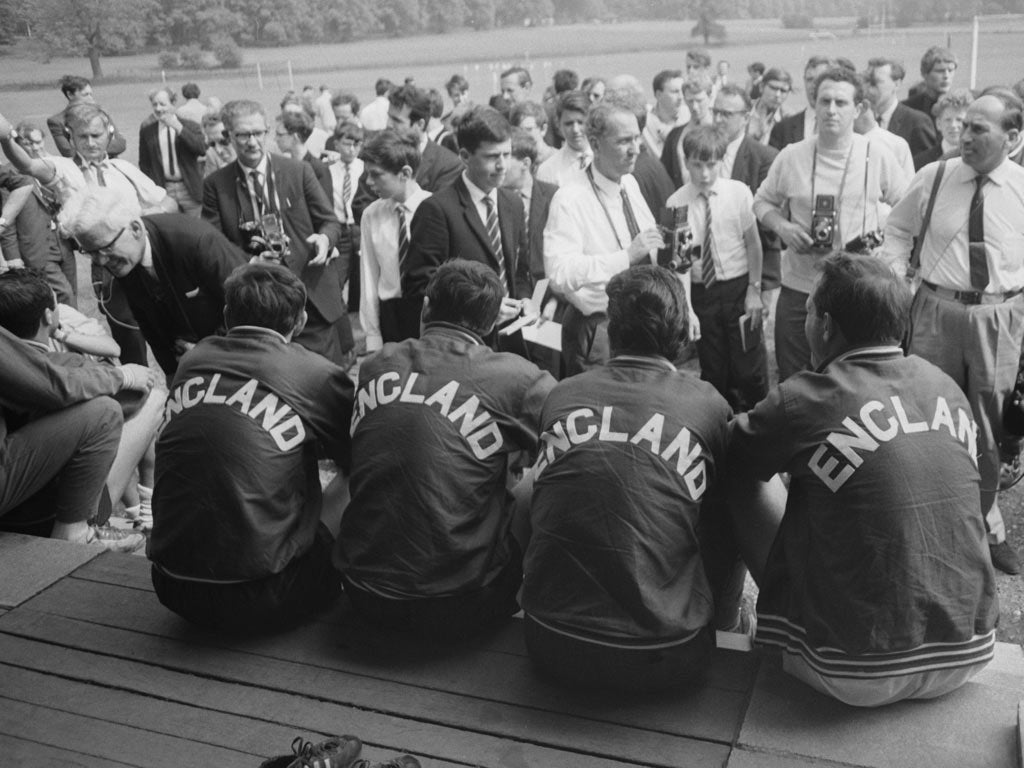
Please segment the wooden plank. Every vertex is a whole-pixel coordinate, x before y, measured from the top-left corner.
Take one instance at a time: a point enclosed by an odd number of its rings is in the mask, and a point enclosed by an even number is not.
[[[0,581],[0,607],[9,608],[19,605],[102,552],[101,548],[55,540],[6,532],[0,534],[0,561],[3,565],[3,577]]]
[[[97,673],[77,656],[81,651],[53,645],[41,649],[24,638],[46,641],[56,637],[78,649],[134,660],[137,664],[120,661],[115,679],[131,689],[177,701],[201,702],[203,706],[315,729],[308,704],[289,699],[297,694],[314,699],[312,718],[333,712],[327,732],[354,724],[366,728],[369,740],[383,739],[381,728],[416,737],[398,744],[454,761],[488,765],[583,767],[620,764],[722,766],[729,751],[726,746],[573,717],[337,672],[331,669],[254,656],[241,652],[126,631],[34,612],[24,606],[0,621],[0,631],[19,635],[0,634],[0,658],[14,665],[33,668],[52,667],[78,677]],[[507,754],[517,754],[517,763],[506,762]],[[239,685],[252,687],[248,692],[239,690]],[[331,710],[332,704],[349,708]],[[609,755],[602,761],[594,755]]]
[[[232,638],[191,627],[174,617],[155,600],[132,590],[68,578],[40,595],[24,607],[104,625],[180,639],[199,644],[234,648],[269,659],[285,660],[383,680],[601,722],[614,723],[698,739],[732,743],[739,728],[749,695],[748,690],[720,689],[705,681],[689,689],[653,694],[597,696],[556,687],[538,678],[528,659],[497,654],[472,646],[441,648],[408,643],[399,650],[364,644],[355,637],[351,646],[340,644],[338,637],[316,624],[273,636]],[[428,702],[423,715],[429,718],[436,708]],[[733,653],[743,663],[752,654]]]
[[[325,624],[335,627],[337,642],[343,647],[371,647],[382,653],[397,655],[409,647],[408,639],[397,633],[380,631],[364,623],[352,612],[346,597],[342,595],[336,606],[316,619],[314,623]],[[149,563],[141,558],[117,553],[106,553],[75,571],[70,577],[153,592]],[[707,673],[706,684],[712,687],[746,693],[751,690],[758,663],[757,655],[719,651]],[[521,621],[514,620],[476,639],[474,646],[488,650],[527,657],[527,653],[523,639]]]
[[[773,654],[765,659],[739,739],[741,745],[763,751],[836,761],[844,764],[880,768],[989,768],[1013,765],[1015,758],[1015,724],[1022,686],[1019,681],[1015,687],[1005,683],[1006,672],[996,676],[996,685],[985,684],[983,673],[954,692],[926,701],[906,701],[879,708],[853,708],[823,695],[783,672],[779,655]]]
[[[283,725],[272,718],[254,719],[202,708],[198,701],[187,705],[69,679],[65,677],[0,664],[4,682],[4,696],[14,700],[167,735],[256,755],[250,765],[263,758],[290,752],[293,739],[298,735],[316,743],[330,735]],[[83,663],[97,666],[88,671],[102,681],[121,680],[124,663],[93,655],[82,659]],[[394,754],[399,749],[368,746],[363,753],[368,759],[381,760]],[[105,739],[105,725],[99,725],[89,743],[79,745],[77,749],[90,748],[97,739]],[[450,763],[424,759],[424,768],[463,768]],[[235,690],[234,694],[251,697],[252,691]],[[309,710],[320,706],[321,702],[306,701]],[[332,720],[332,725],[342,721]]]
[[[0,753],[3,757],[4,764],[10,766],[60,766],[60,768],[123,768],[129,764],[69,751],[42,744],[28,741],[4,734],[0,734]]]
[[[0,697],[0,732],[61,749],[89,756],[124,762],[130,765],[148,768],[180,768],[185,765],[192,766],[215,765],[219,768],[250,768],[259,762],[254,755],[193,742],[76,714],[64,712],[51,708]]]

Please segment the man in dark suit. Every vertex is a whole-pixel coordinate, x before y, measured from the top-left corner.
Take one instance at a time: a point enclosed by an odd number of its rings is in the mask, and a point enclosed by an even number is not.
[[[90,81],[83,77],[71,75],[64,75],[60,82],[61,90],[68,102],[65,108],[47,119],[47,125],[56,146],[60,154],[65,157],[74,157],[77,151],[72,144],[69,133],[66,127],[66,112],[69,107],[79,103],[96,103]],[[111,121],[110,126],[110,138],[107,148],[107,157],[118,157],[126,150],[126,142]]]
[[[920,67],[921,75],[924,80],[922,87],[902,102],[904,106],[922,112],[928,117],[932,117],[932,109],[939,97],[948,92],[952,88],[954,75],[958,65],[957,56],[950,50],[940,46],[931,46],[922,57]]]
[[[724,176],[746,184],[754,194],[767,175],[768,171],[778,152],[774,147],[764,145],[747,135],[746,127],[752,108],[752,103],[745,89],[735,84],[727,84],[719,89],[713,109],[714,122],[727,138],[728,143],[723,164]],[[781,272],[780,248],[781,243],[777,236],[759,223],[758,227],[763,253],[762,282],[761,289],[762,293],[780,286]]]
[[[133,314],[158,363],[169,379],[174,375],[180,357],[200,340],[224,329],[224,282],[235,268],[248,262],[246,255],[211,225],[180,213],[143,216],[137,200],[127,197],[111,187],[91,187],[68,200],[59,216],[61,227],[80,244],[79,250],[112,275],[123,290]]]
[[[240,100],[227,103],[223,110],[224,125],[234,145],[238,160],[207,177],[204,182],[203,217],[221,230],[231,242],[251,252],[273,253],[302,280],[308,291],[307,326],[296,338],[297,342],[343,366],[350,362],[354,343],[335,262],[331,254],[341,234],[341,227],[329,201],[308,164],[265,152],[267,122],[262,106],[252,101]],[[257,237],[262,232],[265,240],[278,240],[273,229],[278,229],[285,237],[285,248],[271,249]]]
[[[519,303],[509,299],[529,296],[531,288],[523,202],[513,191],[500,188],[505,178],[511,155],[511,127],[506,119],[491,107],[473,107],[462,120],[458,129],[460,155],[466,167],[464,173],[451,185],[434,194],[421,203],[412,219],[409,250],[402,276],[402,296],[422,297],[432,275],[443,262],[458,258],[480,262],[492,268],[500,276],[506,296],[500,321],[510,319],[519,313]]]
[[[871,86],[877,90],[878,96],[875,112],[879,125],[884,129],[903,138],[908,143],[912,156],[921,154],[939,143],[934,120],[930,116],[899,103],[896,94],[905,77],[905,70],[899,62],[885,58],[873,58],[868,61],[868,79]]]
[[[205,156],[207,146],[202,127],[193,121],[178,118],[174,109],[174,93],[166,88],[160,88],[151,92],[149,97],[155,119],[149,119],[142,124],[139,134],[139,168],[159,186],[164,187],[183,212],[198,218],[201,213],[203,174],[198,161]]]
[[[389,96],[388,127],[399,131],[408,130],[418,139],[422,162],[416,172],[415,181],[426,191],[434,193],[454,182],[459,176],[463,168],[458,156],[434,142],[429,140],[427,136],[426,127],[431,115],[431,101],[427,92],[412,85],[405,85],[392,91]]]
[[[815,95],[814,83],[818,76],[836,64],[835,60],[817,54],[808,60],[804,73],[805,93],[809,107],[800,112],[783,118],[772,129],[769,140],[769,145],[779,150],[790,144],[797,143],[815,132]]]
[[[525,220],[529,257],[529,270],[533,283],[544,278],[543,249],[543,231],[547,220],[551,199],[557,189],[556,185],[535,179],[537,153],[536,140],[530,133],[521,129],[513,129],[511,141],[511,156],[505,178],[501,186],[516,193],[522,199],[526,215]]]

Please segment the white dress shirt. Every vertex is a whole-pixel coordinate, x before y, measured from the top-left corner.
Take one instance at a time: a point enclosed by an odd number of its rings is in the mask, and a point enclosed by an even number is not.
[[[560,186],[575,182],[584,178],[581,172],[587,168],[592,160],[592,152],[589,147],[581,153],[570,148],[568,144],[565,144],[539,166],[536,177],[537,179]]]
[[[742,276],[751,270],[744,235],[751,228],[756,228],[756,220],[753,213],[753,196],[746,184],[720,176],[712,186],[710,197],[714,246],[713,254],[716,279],[722,281]],[[688,221],[696,244],[703,244],[706,240],[706,206],[708,202],[694,184],[687,184],[668,198],[666,207],[688,206]],[[691,272],[691,280],[698,283],[702,280],[700,268],[697,264]]]
[[[367,352],[380,350],[383,343],[380,327],[379,312],[379,302],[401,297],[401,283],[399,267],[399,244],[397,202],[389,197],[373,201],[365,210],[361,222],[360,279],[361,285],[360,322],[366,334]],[[412,182],[414,188],[403,205],[406,209],[405,217],[407,230],[417,207],[431,195]]]
[[[954,290],[969,290],[971,286],[968,250],[968,231],[970,204],[975,191],[977,173],[960,158],[948,159],[921,250],[920,277],[925,281]],[[1024,232],[1021,223],[1024,219],[1024,167],[1005,159],[989,176],[983,188],[984,204],[984,231],[990,278],[987,292],[999,293],[1024,288]],[[914,178],[902,200],[895,205],[887,221],[883,254],[900,274],[904,274],[914,240],[919,234],[939,163],[933,163],[922,168]]]
[[[632,240],[623,210],[620,187],[626,191],[640,231],[655,226],[655,221],[632,175],[623,176],[619,183],[612,181],[595,170],[593,174],[597,192],[584,174],[583,180],[560,188],[553,197],[544,234],[544,260],[545,272],[553,287],[585,315],[607,311],[608,298],[605,289],[612,276],[630,267],[628,248]]]
[[[729,143],[726,148],[722,161],[722,165],[720,175],[724,179],[732,179],[732,172],[739,147],[745,137],[745,133],[741,133],[738,137]]]
[[[670,123],[662,120],[653,109],[648,111],[645,127],[642,136],[648,147],[657,159],[661,158],[668,133],[676,127],[687,124],[690,119],[690,112],[685,103],[680,105],[679,112],[675,121]]]
[[[350,190],[348,199],[344,199],[345,164],[341,162],[331,163],[328,167],[332,178],[333,192],[333,206],[335,214],[342,223],[355,223],[352,208],[352,201],[356,193],[359,180],[364,170],[364,162],[356,157],[349,165],[350,181]]]
[[[103,175],[104,185],[116,190],[122,195],[138,199],[143,214],[163,212],[162,204],[168,195],[163,187],[158,186],[138,168],[127,161],[117,158],[105,158],[99,165]],[[45,160],[54,168],[54,177],[43,186],[53,192],[61,202],[65,202],[73,193],[94,186],[99,186],[95,166],[87,165],[84,171],[79,166],[75,159],[58,156],[47,156]]]

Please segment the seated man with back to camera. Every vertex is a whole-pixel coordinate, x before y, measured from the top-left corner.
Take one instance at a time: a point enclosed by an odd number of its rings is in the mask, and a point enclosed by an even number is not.
[[[516,354],[492,352],[482,341],[494,328],[505,291],[495,270],[481,263],[455,259],[440,264],[427,287],[422,337],[388,345],[362,364],[352,425],[354,463],[350,483],[352,501],[344,513],[335,558],[354,609],[372,622],[390,629],[412,630],[427,638],[460,638],[513,615],[519,608],[515,598],[521,582],[521,547],[512,536],[513,504],[507,485],[510,455],[537,449],[540,409],[555,380]]]
[[[730,463],[737,536],[746,561],[759,586],[757,642],[783,648],[783,669],[817,690],[854,706],[877,706],[908,698],[935,698],[964,684],[994,657],[994,628],[999,614],[980,503],[976,429],[968,400],[951,378],[916,355],[904,356],[899,344],[907,327],[911,297],[908,287],[879,259],[839,253],[827,257],[807,303],[806,333],[815,369],[797,374],[783,382],[749,413],[739,415],[731,426]],[[780,472],[791,474],[787,499],[775,477]]]
[[[203,339],[181,362],[167,403],[166,424],[157,444],[156,481],[153,500],[154,526],[149,548],[155,592],[164,605],[195,624],[222,629],[276,629],[301,621],[328,606],[339,594],[339,581],[331,566],[332,536],[320,518],[335,511],[323,505],[317,460],[318,442],[343,473],[348,470],[352,384],[341,368],[294,342],[306,319],[306,291],[300,279],[282,265],[250,264],[237,268],[225,282],[227,335]]]
[[[608,331],[613,356],[606,365],[559,382],[546,401],[542,415],[542,448],[536,463],[531,509],[532,532],[524,563],[525,636],[529,654],[544,671],[574,684],[636,690],[676,686],[706,667],[715,644],[714,628],[734,629],[745,572],[722,527],[729,524],[717,491],[723,478],[729,406],[712,386],[672,365],[687,338],[689,313],[682,285],[673,271],[643,264],[615,275],[608,284]]]

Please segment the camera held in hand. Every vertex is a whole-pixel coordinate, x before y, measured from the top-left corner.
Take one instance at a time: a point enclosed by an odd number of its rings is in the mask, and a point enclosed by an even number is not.
[[[659,229],[665,243],[665,247],[658,250],[657,257],[658,265],[681,274],[687,273],[692,267],[693,234],[688,221],[688,206],[662,208],[660,215]]]
[[[876,230],[862,234],[845,244],[844,249],[850,253],[863,255],[867,255],[883,244],[884,238],[884,232],[880,230]]]
[[[258,222],[241,222],[239,226],[243,233],[247,234],[249,238],[246,247],[247,252],[260,257],[267,261],[281,263],[290,253],[289,237],[285,234],[280,216],[274,213],[262,215]]]
[[[836,224],[835,196],[822,194],[816,196],[811,218],[810,234],[812,239],[812,250],[832,251]]]

